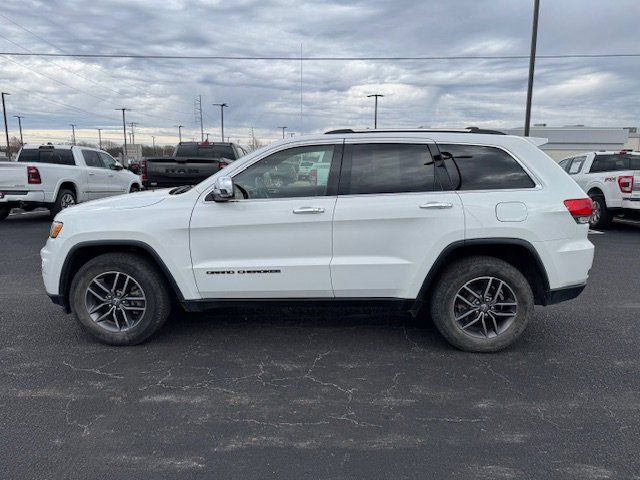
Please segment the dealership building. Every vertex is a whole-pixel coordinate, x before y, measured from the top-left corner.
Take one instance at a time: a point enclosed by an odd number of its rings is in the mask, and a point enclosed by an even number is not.
[[[555,160],[560,160],[584,152],[604,150],[620,150],[625,148],[636,149],[640,148],[637,127],[589,127],[581,125],[557,127],[550,127],[545,124],[538,124],[530,128],[530,136],[548,139],[547,143],[539,147]],[[506,134],[523,136],[524,128],[516,128],[503,130]]]

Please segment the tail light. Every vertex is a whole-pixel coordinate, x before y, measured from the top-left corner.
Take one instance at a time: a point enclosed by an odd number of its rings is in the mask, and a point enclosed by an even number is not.
[[[142,183],[147,181],[147,164],[146,160],[141,160],[140,163],[140,173]]]
[[[40,184],[42,183],[40,175],[38,170],[37,167],[33,166],[28,166],[27,169],[28,184]]]
[[[589,223],[589,221],[593,212],[593,204],[590,198],[582,198],[580,199],[573,199],[565,200],[564,203],[565,206],[574,219],[578,224],[584,224]]]
[[[224,161],[220,160],[222,161],[219,161],[218,166],[219,164],[219,169],[220,169],[224,168],[228,166],[228,162]]]
[[[314,169],[309,172],[309,180],[311,184],[317,185],[317,171],[318,170]]]
[[[634,184],[634,177],[632,176],[619,176],[617,180],[618,180],[618,182],[619,188],[622,193],[632,193]]]

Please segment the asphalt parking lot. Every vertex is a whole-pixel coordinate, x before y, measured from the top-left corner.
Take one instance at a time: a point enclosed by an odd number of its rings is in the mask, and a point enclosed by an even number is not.
[[[519,342],[505,352],[487,355],[463,353],[449,348],[432,326],[421,326],[404,315],[382,311],[313,310],[309,309],[226,311],[206,315],[176,314],[157,336],[139,347],[115,348],[96,343],[46,297],[41,281],[39,251],[47,236],[49,223],[44,214],[13,215],[0,225],[0,413],[0,477],[7,478],[379,478],[560,478],[565,479],[640,478],[640,281],[640,227],[618,223],[609,232],[589,236],[596,245],[596,259],[588,287],[580,298],[560,305],[536,309],[536,317]]]

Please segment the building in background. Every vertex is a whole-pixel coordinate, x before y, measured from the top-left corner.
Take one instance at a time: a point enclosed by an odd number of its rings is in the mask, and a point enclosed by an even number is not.
[[[540,147],[548,155],[557,161],[580,153],[601,150],[620,150],[624,148],[633,148],[626,146],[631,134],[630,128],[614,127],[589,127],[581,125],[557,127],[550,127],[545,124],[538,124],[531,127],[530,137],[548,138],[548,142]],[[506,134],[523,136],[524,132],[523,128],[501,130]]]
[[[640,151],[640,133],[638,127],[626,127],[625,130],[627,130],[629,134],[627,141],[624,148],[636,151]]]

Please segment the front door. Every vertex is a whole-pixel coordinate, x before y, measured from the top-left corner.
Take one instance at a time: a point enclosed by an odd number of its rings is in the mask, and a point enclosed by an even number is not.
[[[264,157],[233,176],[236,198],[227,202],[215,202],[208,191],[202,195],[193,211],[190,228],[190,245],[194,274],[202,298],[280,298],[313,297],[324,298],[333,296],[329,267],[332,250],[332,218],[336,201],[337,179],[342,149],[340,144],[325,144],[314,146],[289,148]],[[332,174],[327,177],[298,179],[299,158],[307,154],[316,154],[329,159],[332,165]]]
[[[108,176],[108,172],[99,156],[98,152],[94,150],[82,149],[82,153],[87,169],[87,182],[86,191],[88,199],[97,199],[106,196],[107,187],[110,181]]]
[[[339,193],[334,216],[333,239],[333,258],[331,264],[331,274],[336,297],[416,298],[428,272],[440,253],[449,245],[464,238],[464,215],[460,199],[455,192],[444,192],[436,178],[434,161],[429,144],[408,140],[402,141],[346,144]]]
[[[128,193],[129,185],[129,176],[126,170],[122,169],[118,170],[114,168],[117,163],[111,156],[103,152],[99,152],[100,158],[107,172],[107,183],[105,186],[105,195],[110,196],[119,194]]]

